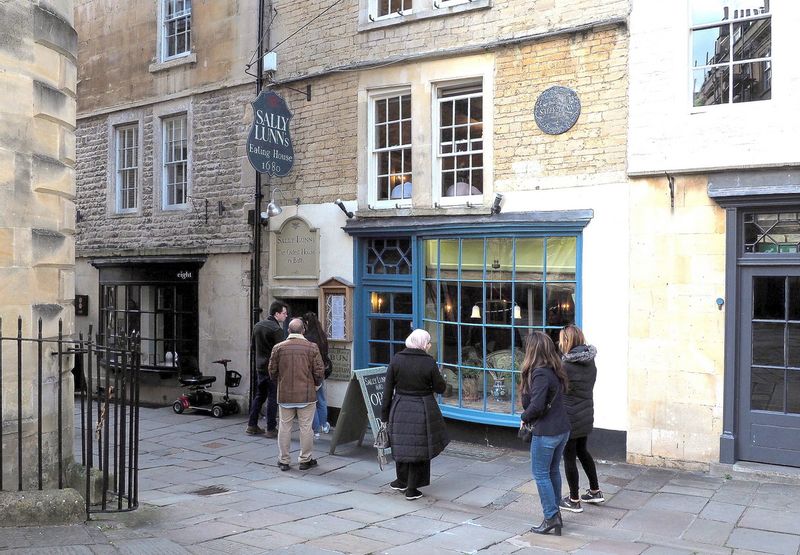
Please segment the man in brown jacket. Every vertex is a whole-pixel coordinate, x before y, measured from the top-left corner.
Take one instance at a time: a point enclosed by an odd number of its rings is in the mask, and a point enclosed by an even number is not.
[[[316,407],[316,389],[321,386],[324,376],[324,367],[318,347],[303,336],[305,329],[302,319],[296,318],[289,323],[287,340],[277,344],[273,349],[270,357],[268,369],[271,380],[277,381],[279,413],[278,435],[279,453],[278,467],[283,471],[290,470],[291,427],[296,416],[299,422],[301,449],[298,462],[300,470],[307,470],[317,465],[317,461],[312,458],[313,440],[312,422]]]

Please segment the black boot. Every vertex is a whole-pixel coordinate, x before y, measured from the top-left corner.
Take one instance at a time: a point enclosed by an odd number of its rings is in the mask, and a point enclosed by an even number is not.
[[[555,513],[557,514],[550,518],[545,518],[539,526],[533,527],[529,531],[540,534],[546,534],[552,530],[555,536],[561,536],[562,521],[559,513]]]

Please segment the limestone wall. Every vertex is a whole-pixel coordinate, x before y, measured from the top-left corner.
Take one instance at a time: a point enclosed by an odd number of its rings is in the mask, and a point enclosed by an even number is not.
[[[651,464],[698,463],[701,468],[719,458],[719,438],[722,430],[724,313],[716,304],[716,298],[725,296],[725,242],[724,211],[707,197],[707,180],[704,176],[676,177],[675,206],[672,210],[665,178],[638,179],[631,188],[630,249],[630,368],[628,381],[630,424],[628,432],[629,462]]]
[[[74,143],[77,39],[73,25],[71,0],[45,2],[18,0],[0,4],[0,23],[4,32],[0,41],[0,145],[0,312],[3,336],[17,335],[17,318],[22,317],[22,336],[31,338],[38,333],[37,320],[42,319],[44,337],[52,339],[57,334],[59,320],[63,321],[64,334],[71,335],[74,324],[74,242],[75,216]],[[37,376],[36,345],[28,343],[22,352],[22,431],[24,438],[23,487],[30,488],[36,484],[36,435],[39,380]],[[3,488],[16,487],[16,452],[18,407],[17,396],[18,389],[16,345],[3,340]],[[51,342],[44,347],[41,388],[42,392],[43,467],[45,487],[56,484],[58,366]],[[64,457],[72,456],[72,430],[71,359],[63,358]]]

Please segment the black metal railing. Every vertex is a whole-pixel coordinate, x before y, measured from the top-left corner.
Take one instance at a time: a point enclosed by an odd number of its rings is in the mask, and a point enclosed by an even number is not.
[[[23,319],[18,317],[16,336],[3,336],[0,318],[0,392],[7,374],[16,373],[16,409],[4,405],[0,394],[0,411],[4,425],[0,427],[0,490],[9,489],[4,481],[6,477],[16,478],[16,490],[73,487],[79,487],[69,471],[73,460],[83,478],[87,520],[92,513],[133,510],[138,507],[139,377],[141,359],[139,339],[137,335],[115,339],[114,345],[104,345],[80,335],[77,340],[63,334],[63,323],[59,321],[57,338],[44,338],[42,319],[38,321],[36,338],[23,338]],[[74,429],[80,429],[80,443],[73,451],[76,458],[69,457],[65,460],[63,448],[66,437],[65,422],[64,393],[70,382],[64,383],[64,363],[74,362],[73,371],[76,403],[72,409]],[[56,429],[43,430],[43,423],[52,418],[51,407],[45,405],[47,397],[44,387],[56,389]],[[4,437],[16,433],[16,457],[3,453]],[[56,436],[57,446],[55,455],[44,450],[43,441],[48,434]],[[35,453],[31,453],[33,442],[24,440],[36,424]],[[33,367],[36,373],[35,397],[29,386]],[[16,353],[16,362],[9,367],[7,352]],[[25,460],[36,461],[35,465],[25,464]],[[5,426],[6,415],[11,426]],[[68,441],[78,441],[70,435]],[[55,358],[52,364],[47,355]],[[16,470],[11,463],[16,459]]]

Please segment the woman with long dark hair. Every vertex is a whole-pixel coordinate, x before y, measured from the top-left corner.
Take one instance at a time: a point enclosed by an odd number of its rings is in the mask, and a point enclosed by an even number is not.
[[[570,426],[563,400],[569,384],[568,378],[562,367],[561,359],[552,340],[543,332],[535,331],[526,338],[526,350],[521,373],[521,394],[523,409],[521,416],[521,425],[526,424],[532,425],[533,433],[531,444],[532,475],[536,483],[544,516],[541,524],[531,528],[532,532],[543,534],[551,531],[560,536],[563,524],[558,504],[561,497],[560,461],[570,433]]]
[[[315,312],[308,312],[303,315],[303,319],[306,330],[304,335],[306,339],[314,343],[318,346],[323,362],[325,372],[324,375],[325,380],[329,377],[332,370],[332,365],[329,357],[328,340]],[[327,420],[327,407],[325,382],[324,381],[317,391],[317,398],[316,409],[312,423],[312,428],[315,435],[315,439],[319,437],[319,432],[328,433],[330,430],[330,425]]]
[[[593,389],[598,371],[595,364],[596,348],[587,344],[583,332],[576,325],[568,325],[561,330],[559,336],[559,346],[562,353],[562,364],[570,382],[569,392],[565,396],[565,404],[571,427],[571,432],[564,451],[564,466],[570,494],[560,501],[559,508],[573,512],[582,512],[581,501],[589,503],[603,503],[605,499],[599,486],[595,462],[587,448],[588,437],[593,428],[594,407],[593,402]],[[579,495],[579,474],[575,457],[580,461],[589,481],[589,488],[584,495]]]

